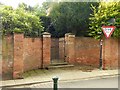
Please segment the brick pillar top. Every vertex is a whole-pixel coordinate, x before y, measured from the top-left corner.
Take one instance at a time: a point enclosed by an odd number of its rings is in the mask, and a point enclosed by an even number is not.
[[[68,35],[72,35],[72,33],[67,33],[66,32],[65,37],[68,37]]]
[[[75,38],[75,35],[73,34],[69,34],[68,37],[72,37]]]
[[[43,37],[51,37],[51,34],[47,32],[43,32],[45,33],[42,33]]]
[[[67,42],[69,39],[70,38],[72,37],[75,38],[75,35],[72,33],[66,33],[65,36],[65,41]]]

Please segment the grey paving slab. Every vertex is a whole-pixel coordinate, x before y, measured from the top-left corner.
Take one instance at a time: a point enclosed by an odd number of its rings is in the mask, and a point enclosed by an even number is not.
[[[24,81],[24,83],[33,83],[34,82],[32,78],[30,76],[29,78],[25,78]]]
[[[25,86],[23,85],[21,86],[15,86],[10,88],[25,88]]]
[[[4,82],[3,80],[1,85],[4,86],[6,85],[5,80]]]
[[[40,76],[36,76],[33,78],[38,79],[36,80],[43,82],[41,81],[45,81],[45,80],[44,76],[42,76],[38,75]]]
[[[15,81],[13,80],[5,80],[7,81],[2,81],[2,86],[11,85],[16,85]]]
[[[16,84],[14,80],[9,80],[11,81],[6,81],[6,85],[15,85]]]
[[[5,85],[24,84],[32,83],[41,82],[51,81],[52,83],[52,78],[55,76],[59,77],[59,80],[64,80],[62,81],[67,80],[73,80],[80,79],[85,78],[83,79],[87,78],[106,75],[111,75],[118,74],[118,70],[93,70],[90,72],[85,72],[84,70],[84,72],[78,69],[69,70],[65,69],[55,69],[51,70],[51,69],[49,70],[36,70],[29,72],[25,74],[24,75],[25,78],[20,80],[13,80],[9,81],[9,80],[6,81],[2,81],[2,83],[5,87]]]
[[[24,88],[30,88],[30,85],[24,85]]]
[[[21,84],[25,83],[25,80],[24,79],[19,79],[21,80],[14,80],[15,84],[18,84],[16,85]]]

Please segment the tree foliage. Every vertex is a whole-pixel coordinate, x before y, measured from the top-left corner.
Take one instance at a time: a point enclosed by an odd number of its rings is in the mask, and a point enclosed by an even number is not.
[[[115,25],[116,27],[116,28],[113,34],[112,35],[112,36],[117,38],[120,37],[120,2],[101,2],[98,7],[92,6],[91,7],[93,11],[93,15],[92,13],[90,18],[89,18],[91,22],[90,23],[90,31],[89,35],[95,37],[93,38],[99,39],[100,37],[99,32],[103,32],[102,31],[101,27],[104,25],[108,26],[111,25]],[[111,19],[115,19],[115,23],[112,24]]]
[[[15,9],[11,8],[13,7],[8,6],[4,6],[0,8],[0,11],[2,15],[1,20],[2,18],[3,32],[6,33],[11,33],[15,32],[19,33],[23,32],[26,34],[24,35],[31,36],[37,36],[39,35],[42,30],[43,32],[43,27],[41,22],[38,16],[35,15],[31,12],[30,12],[25,4],[23,4],[19,5],[19,8]]]
[[[85,2],[62,2],[56,3],[58,2],[54,3],[52,7],[50,8],[48,9],[50,9],[49,12],[50,12],[49,16],[51,17],[53,25],[54,25],[55,29],[55,34],[59,36],[64,36],[64,34],[70,32],[80,36],[85,36],[88,30],[89,22],[89,16],[92,11],[91,12],[90,5],[93,4],[97,5],[97,3]]]

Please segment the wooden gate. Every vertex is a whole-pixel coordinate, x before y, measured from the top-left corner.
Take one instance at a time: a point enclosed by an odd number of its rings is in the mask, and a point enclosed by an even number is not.
[[[51,41],[51,63],[61,63],[65,62],[65,39],[63,38],[52,38]]]

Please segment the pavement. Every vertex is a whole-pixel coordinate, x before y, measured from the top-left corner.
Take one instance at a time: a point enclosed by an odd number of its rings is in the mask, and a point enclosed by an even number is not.
[[[76,69],[69,68],[67,69],[58,68],[60,69],[47,69],[49,70],[45,69],[34,70],[24,73],[23,75],[24,79],[7,80],[1,81],[0,80],[1,84],[0,87],[9,87],[14,86],[29,85],[36,84],[40,83],[53,82],[52,78],[56,76],[57,77],[58,77],[60,81],[66,81],[79,80],[88,79],[101,78],[113,76],[118,75],[118,71],[117,69],[115,70],[101,70],[97,69],[89,70],[82,70],[78,68]]]

